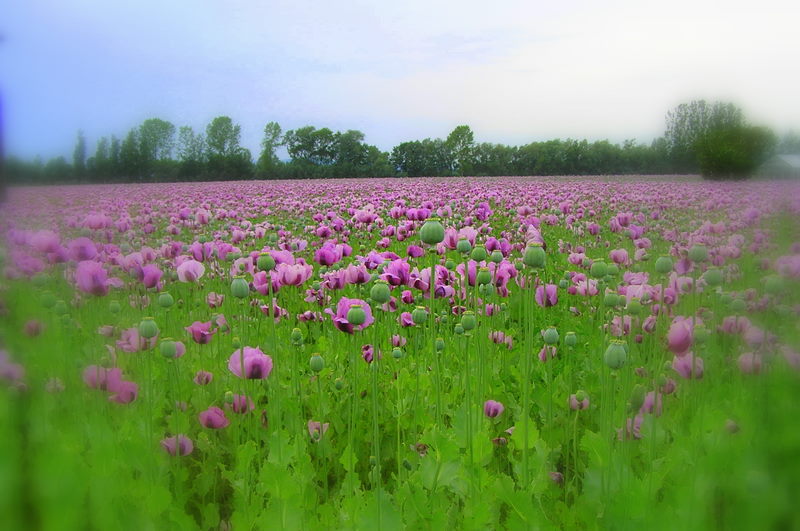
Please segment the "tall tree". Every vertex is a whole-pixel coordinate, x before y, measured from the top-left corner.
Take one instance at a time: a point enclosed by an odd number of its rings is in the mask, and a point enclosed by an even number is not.
[[[697,171],[698,167],[696,149],[696,144],[698,140],[714,129],[739,127],[745,125],[744,117],[741,109],[730,103],[719,102],[709,103],[704,100],[696,100],[689,103],[685,103],[668,112],[666,119],[667,125],[665,136],[671,158],[679,172]]]
[[[175,145],[175,127],[171,122],[156,118],[152,118],[144,121],[139,128],[140,149],[144,160],[150,161],[170,159]]]
[[[271,177],[275,177],[275,173],[280,165],[280,161],[276,152],[277,148],[283,145],[282,131],[281,126],[276,122],[272,121],[267,123],[264,129],[264,137],[261,144],[262,150],[258,162],[258,172],[260,176]]]
[[[210,154],[225,157],[236,154],[240,148],[240,144],[241,127],[233,122],[231,118],[227,116],[218,116],[206,127],[206,142]]]
[[[77,136],[76,145],[73,152],[73,172],[78,179],[82,179],[86,173],[86,140],[83,131],[79,129]]]
[[[474,165],[474,155],[473,151],[474,145],[474,134],[468,125],[459,125],[449,134],[445,142],[451,157],[451,169],[455,175],[465,176],[472,173]]]
[[[125,179],[141,178],[143,169],[142,158],[140,152],[140,144],[137,129],[131,129],[121,144],[119,156],[120,158],[120,168],[121,174]]]

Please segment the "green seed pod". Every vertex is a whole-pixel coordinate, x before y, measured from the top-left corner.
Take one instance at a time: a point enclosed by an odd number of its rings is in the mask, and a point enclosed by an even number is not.
[[[347,321],[351,324],[358,326],[364,324],[366,320],[366,314],[362,306],[357,304],[352,304],[350,308],[347,313]]]
[[[456,245],[456,249],[459,253],[466,254],[471,252],[472,246],[468,240],[464,238],[459,240]]]
[[[486,260],[487,254],[485,247],[482,245],[477,245],[472,249],[471,254],[471,258],[477,262],[480,262]]]
[[[550,326],[543,332],[542,336],[545,344],[550,345],[554,345],[558,344],[559,340],[559,336],[558,332],[556,328],[552,326]]]
[[[274,269],[276,265],[275,259],[268,253],[262,253],[258,256],[257,263],[257,268],[261,271],[270,271]]]
[[[785,290],[785,283],[782,277],[775,275],[771,275],[765,278],[765,289],[766,293],[773,295],[778,295]]]
[[[699,263],[704,262],[708,260],[708,252],[707,248],[703,245],[693,245],[689,250],[688,255],[689,259],[693,262]]]
[[[656,383],[659,388],[663,387],[664,386],[668,383],[668,379],[667,378],[664,374],[660,374],[656,379]]]
[[[445,230],[438,218],[429,218],[423,225],[420,230],[420,239],[426,244],[431,245],[435,245],[443,241],[445,236]]]
[[[175,341],[170,338],[164,338],[159,344],[159,348],[161,355],[165,357],[170,359],[175,358],[177,351],[177,347]]]
[[[502,252],[499,250],[493,250],[490,256],[490,260],[495,263],[498,263],[502,261],[504,257],[503,256]]]
[[[399,347],[395,347],[392,351],[392,357],[397,360],[399,360],[403,358],[404,357],[404,353],[403,352]]]
[[[451,259],[447,259],[445,263],[445,268],[448,270],[454,270],[456,266],[455,262]]]
[[[730,305],[732,311],[739,313],[743,313],[746,309],[746,303],[743,299],[737,298],[732,301]]]
[[[479,293],[484,296],[491,296],[495,294],[496,293],[496,289],[494,285],[490,283],[487,284],[479,285],[478,290],[479,288]]]
[[[460,324],[464,331],[469,331],[474,329],[477,325],[477,319],[473,311],[465,311],[461,318]]]
[[[608,292],[604,294],[603,302],[604,306],[611,307],[615,307],[618,303],[618,296],[616,293]]]
[[[49,309],[53,307],[56,303],[56,299],[52,292],[45,292],[42,296],[40,302],[44,308]]]
[[[417,306],[412,312],[412,321],[418,325],[422,324],[426,321],[428,317],[428,313],[426,308],[422,306]]]
[[[720,296],[720,303],[727,306],[731,304],[733,300],[732,296],[728,293],[722,293]]]
[[[528,267],[536,269],[542,268],[545,266],[546,258],[546,254],[541,243],[537,242],[529,242],[523,256],[523,263]]]
[[[627,304],[626,308],[626,312],[631,315],[636,316],[641,315],[644,310],[643,306],[638,298],[632,298]]]
[[[293,343],[296,344],[300,344],[302,343],[304,339],[302,331],[298,328],[294,327],[296,328],[293,328],[290,336]]]
[[[144,317],[142,321],[139,323],[138,330],[140,336],[149,339],[156,337],[159,333],[159,329],[152,317]]]
[[[435,348],[437,352],[441,352],[444,348],[445,344],[444,340],[441,338],[436,338],[435,343]]]
[[[237,298],[244,298],[249,296],[249,286],[247,282],[244,277],[238,276],[232,280],[230,288],[232,295]]]
[[[693,342],[698,344],[702,344],[706,343],[710,336],[709,330],[704,326],[699,324],[694,327],[692,335]]]
[[[624,366],[627,360],[627,353],[624,342],[619,340],[612,340],[604,353],[604,361],[607,366],[613,370],[617,370]]]
[[[65,315],[68,311],[68,307],[65,301],[61,300],[57,300],[53,307],[53,312],[57,315]]]
[[[595,278],[604,278],[607,274],[607,264],[600,259],[596,259],[598,260],[593,261],[590,268],[590,275]]]
[[[454,327],[454,333],[458,335],[460,335],[464,334],[465,330],[462,324],[461,323],[457,323]]]
[[[169,292],[165,291],[160,293],[158,299],[158,303],[160,307],[165,308],[169,308],[175,303],[173,296]]]
[[[389,286],[387,282],[382,280],[377,280],[373,285],[370,291],[370,298],[377,303],[382,304],[387,303],[391,297],[390,290]]]
[[[630,401],[630,412],[635,412],[639,411],[644,403],[646,392],[645,387],[641,384],[636,384],[633,389],[631,394]]]
[[[574,331],[570,331],[565,334],[564,342],[566,346],[572,347],[576,346],[577,342],[577,336],[575,332]]]
[[[712,287],[720,286],[723,282],[723,275],[721,270],[717,268],[710,268],[704,273],[703,278],[708,285]]]
[[[479,270],[476,276],[476,281],[478,285],[482,285],[487,284],[491,281],[491,274],[488,268],[483,267],[479,269]]]
[[[237,336],[236,336],[232,338],[232,345],[234,349],[238,349],[242,346],[240,338]]]
[[[514,266],[517,271],[522,271],[522,270],[524,267],[524,263],[518,261],[514,263]]]
[[[121,310],[121,306],[119,302],[120,301],[113,300],[109,302],[109,312],[113,314],[118,314]]]
[[[607,276],[613,278],[619,275],[620,270],[618,265],[614,263],[610,264],[607,264],[606,271]]]
[[[674,265],[673,261],[671,257],[666,255],[658,258],[655,263],[655,269],[657,273],[664,275],[671,273],[673,269]]]
[[[583,390],[579,390],[575,393],[577,401],[579,402],[583,402],[588,397],[585,391]]]
[[[560,289],[567,289],[569,286],[569,281],[568,281],[564,279],[560,279],[558,285]]]
[[[233,404],[234,400],[234,394],[230,391],[226,391],[224,395],[224,399],[225,403],[230,405]]]
[[[309,363],[311,370],[318,373],[323,370],[325,366],[325,362],[323,358],[318,354],[314,354],[310,359]]]
[[[341,378],[337,378],[334,382],[334,386],[336,390],[342,390],[344,386],[344,383],[342,379]]]

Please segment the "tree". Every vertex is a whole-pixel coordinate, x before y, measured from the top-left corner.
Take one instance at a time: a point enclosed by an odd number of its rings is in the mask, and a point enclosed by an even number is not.
[[[79,130],[77,136],[76,145],[73,152],[73,171],[76,177],[80,179],[84,177],[86,173],[86,140],[82,130]]]
[[[472,131],[468,125],[459,125],[448,136],[445,143],[450,152],[451,160],[451,169],[454,174],[462,176],[471,174],[473,172],[474,160],[473,150],[474,144],[474,136]]]
[[[175,144],[175,127],[171,122],[156,118],[152,118],[144,121],[139,128],[139,137],[141,144],[140,149],[143,159],[147,161],[166,160],[170,158]]]
[[[109,142],[107,137],[101,137],[98,141],[95,154],[93,158],[92,168],[90,174],[92,181],[96,182],[100,182],[111,179],[111,162],[109,150]]]
[[[257,165],[257,171],[260,176],[274,177],[278,168],[280,165],[280,161],[276,153],[277,148],[284,145],[281,126],[276,122],[271,121],[267,123],[264,129],[264,137],[261,144],[262,150]]]
[[[732,127],[716,127],[697,140],[695,147],[701,172],[704,178],[713,179],[742,178],[750,176],[754,171],[770,154],[776,143],[776,139],[770,130],[760,127],[740,125]]]
[[[682,172],[690,172],[697,171],[698,166],[695,148],[697,141],[711,131],[715,129],[740,127],[745,125],[744,117],[742,111],[731,103],[716,102],[710,104],[703,100],[696,100],[689,103],[685,103],[668,112],[666,119],[667,125],[665,136],[667,142],[669,153],[677,171]]]
[[[141,173],[143,168],[141,155],[139,150],[140,144],[137,129],[131,129],[121,144],[119,155],[120,169],[121,175],[128,179],[135,178],[141,178]]]
[[[232,119],[227,116],[220,116],[213,119],[206,129],[206,141],[210,154],[225,157],[236,154],[240,147],[239,145],[241,132],[241,127],[233,123]]]

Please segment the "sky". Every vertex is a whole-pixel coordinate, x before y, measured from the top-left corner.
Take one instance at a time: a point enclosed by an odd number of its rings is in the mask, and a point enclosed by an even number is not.
[[[98,137],[114,134],[120,137],[147,118],[158,117],[202,132],[214,116],[227,115],[242,126],[242,144],[257,158],[264,125],[275,120],[285,130],[310,125],[338,130],[359,129],[369,142],[387,151],[402,141],[445,137],[457,125],[468,124],[478,141],[517,145],[554,138],[608,139],[616,143],[630,138],[647,143],[664,133],[666,112],[680,103],[697,99],[731,101],[740,106],[751,122],[772,127],[778,134],[800,130],[800,31],[800,2],[616,1],[437,1],[433,0],[373,1],[140,0],[135,2],[75,0],[0,0],[0,91],[6,152],[24,157],[63,155],[70,159],[78,128],[84,130],[92,154]]]

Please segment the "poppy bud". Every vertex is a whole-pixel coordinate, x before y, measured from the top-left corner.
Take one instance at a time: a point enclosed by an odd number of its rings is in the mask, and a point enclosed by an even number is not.
[[[443,339],[441,338],[436,338],[435,343],[435,348],[437,352],[441,352],[444,348],[445,344]]]
[[[529,242],[526,248],[523,258],[523,263],[530,268],[541,268],[545,266],[546,254],[540,242]]]
[[[469,253],[472,249],[472,245],[470,243],[467,239],[460,239],[456,245],[456,250],[460,253],[465,254]]]
[[[310,359],[309,363],[311,370],[318,373],[324,369],[325,365],[324,359],[318,354],[314,354]]]
[[[246,298],[249,294],[249,286],[246,280],[242,276],[237,276],[232,280],[230,288],[233,296],[237,298]]]
[[[551,326],[544,330],[542,336],[545,344],[550,345],[556,345],[559,341],[559,336],[558,332],[556,328]]]
[[[351,324],[358,326],[362,325],[366,320],[366,314],[362,306],[357,304],[352,304],[350,308],[347,313],[347,321]]]
[[[160,342],[159,347],[160,353],[166,358],[175,358],[177,353],[177,347],[175,341],[170,338],[165,338]]]
[[[709,286],[714,287],[721,285],[723,282],[723,275],[721,270],[717,268],[710,268],[704,273],[703,277],[705,281]]]
[[[445,236],[445,230],[438,218],[429,218],[423,225],[420,230],[420,239],[425,243],[429,245],[435,245],[443,241]]]
[[[597,259],[591,264],[590,271],[591,276],[595,278],[602,278],[606,276],[607,272],[607,266],[605,262],[599,259]]]
[[[417,306],[412,312],[412,321],[418,325],[424,323],[428,317],[428,313],[425,307],[421,306]]]
[[[54,295],[50,292],[45,292],[41,298],[41,303],[44,308],[49,309],[53,307],[56,303],[56,299]]]
[[[480,262],[486,260],[487,254],[485,247],[481,245],[477,245],[472,249],[471,254],[471,258],[477,262]]]
[[[503,259],[503,255],[501,251],[499,250],[493,250],[490,256],[490,260],[495,263],[500,263]]]
[[[645,387],[641,384],[636,384],[633,389],[631,394],[630,401],[630,405],[629,412],[635,412],[639,411],[644,403],[646,392]]]
[[[575,332],[574,331],[570,331],[565,334],[564,342],[567,346],[572,347],[574,347],[577,343],[577,336]]]
[[[491,274],[488,268],[483,268],[483,267],[479,269],[476,278],[477,284],[481,285],[488,284],[491,280]]]
[[[275,260],[270,253],[262,253],[258,256],[257,263],[257,268],[261,271],[270,271],[275,268],[276,264]]]
[[[699,263],[700,262],[704,262],[708,260],[708,251],[706,247],[702,245],[693,245],[689,250],[688,255],[689,259],[693,262]]]
[[[604,361],[608,367],[614,370],[619,369],[624,366],[627,359],[627,353],[625,343],[619,340],[612,340],[604,353]]]
[[[370,298],[377,303],[383,304],[389,301],[391,297],[389,287],[387,281],[377,280],[373,285],[370,291]]]
[[[158,303],[160,307],[165,308],[169,308],[175,303],[173,296],[169,292],[165,291],[160,293],[158,299]]]
[[[669,256],[661,256],[656,260],[655,265],[655,269],[657,273],[664,275],[668,274],[672,271],[674,266],[672,258]]]
[[[238,349],[241,348],[241,341],[239,337],[237,336],[238,337],[233,337],[232,341],[232,345],[234,349]]]
[[[461,326],[464,331],[469,331],[474,329],[477,324],[477,320],[475,314],[471,311],[467,311],[462,315],[460,323]]]
[[[302,331],[298,328],[293,328],[293,329],[290,336],[293,343],[297,345],[302,343],[304,338],[303,337]]]
[[[344,383],[342,379],[341,378],[337,378],[334,383],[334,386],[336,390],[342,390],[344,386]]]
[[[144,338],[149,339],[156,337],[159,333],[159,329],[152,317],[146,317],[138,324],[138,331],[140,336]]]

